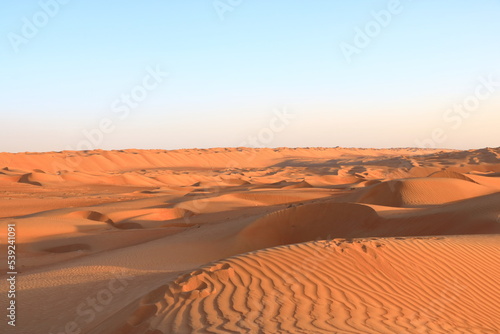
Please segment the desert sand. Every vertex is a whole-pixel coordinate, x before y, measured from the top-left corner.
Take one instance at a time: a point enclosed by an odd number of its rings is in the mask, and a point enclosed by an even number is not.
[[[17,298],[16,327],[9,326],[2,314],[1,333],[44,334],[80,333],[143,334],[192,333],[500,333],[500,147],[472,150],[335,148],[280,148],[272,149],[226,148],[177,150],[134,150],[0,154],[0,230],[3,237],[11,223],[17,227]],[[2,237],[0,302],[4,311],[7,304],[7,251]]]

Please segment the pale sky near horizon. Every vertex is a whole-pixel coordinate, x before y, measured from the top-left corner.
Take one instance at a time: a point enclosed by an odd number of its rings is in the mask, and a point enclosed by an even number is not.
[[[500,100],[500,1],[430,0],[409,1],[243,0],[188,1],[171,0],[128,1],[25,0],[3,2],[0,6],[0,88],[2,99],[0,107],[0,152],[55,151],[68,149],[193,148],[251,146],[279,147],[284,146],[411,147],[427,145],[463,149],[499,146]],[[294,117],[277,117],[284,110]]]

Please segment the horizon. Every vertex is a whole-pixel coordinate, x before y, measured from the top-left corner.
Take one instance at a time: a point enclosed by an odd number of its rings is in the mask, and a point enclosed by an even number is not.
[[[242,147],[281,147],[426,148],[464,150],[497,147],[500,99],[500,45],[495,42],[500,31],[500,3],[490,0],[476,4],[463,1],[422,2],[392,0],[355,3],[296,3],[277,1],[272,3],[216,0],[197,4],[157,1],[146,3],[106,3],[53,0],[30,1],[6,3],[1,14],[0,33],[4,36],[0,48],[4,56],[0,86],[4,94],[1,116],[2,126],[0,152],[9,153],[136,149],[195,149]]]
[[[442,151],[476,151],[490,149],[498,149],[499,147],[489,146],[476,148],[462,149],[458,149],[439,147],[434,148],[416,147],[381,147],[377,148],[373,147],[355,147],[333,146],[313,146],[309,147],[305,146],[299,147],[290,147],[286,146],[272,147],[254,147],[236,146],[234,147],[208,147],[204,148],[196,147],[186,148],[164,149],[159,148],[149,149],[135,148],[113,149],[103,149],[81,150],[71,150],[49,151],[30,151],[8,152],[4,152],[0,151],[0,154],[59,154],[67,152],[68,153],[80,153],[97,152],[101,151],[106,152],[116,152],[139,151],[165,151],[163,152],[179,151],[202,150],[207,151],[219,149],[227,149],[234,150],[238,149],[259,150],[273,150],[288,149],[292,150],[303,149],[335,149],[358,150],[430,150],[439,152]]]

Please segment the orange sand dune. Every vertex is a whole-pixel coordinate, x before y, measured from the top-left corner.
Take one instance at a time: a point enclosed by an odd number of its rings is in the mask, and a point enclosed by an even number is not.
[[[248,245],[249,249],[257,249],[297,243],[313,240],[320,240],[335,237],[349,238],[371,236],[381,237],[388,236],[410,236],[460,234],[500,234],[500,225],[497,220],[500,213],[500,193],[484,197],[478,202],[476,198],[438,207],[432,210],[410,211],[402,211],[398,216],[393,212],[389,217],[385,217],[370,206],[356,203],[345,203],[325,202],[300,205],[274,212],[256,220],[243,229],[235,240],[236,245],[241,249],[242,245]],[[475,212],[472,216],[468,213],[472,208],[481,209],[480,215]],[[462,210],[463,206],[469,210]],[[459,212],[461,217],[457,219]]]
[[[397,149],[333,148],[278,148],[272,149],[226,148],[179,150],[134,150],[0,154],[0,230],[7,231],[7,224],[16,224],[17,326],[13,328],[0,321],[0,333],[94,334],[241,333],[500,333],[500,317],[498,280],[500,264],[500,147],[465,151],[403,148]],[[7,309],[7,275],[0,277],[0,307]],[[0,271],[7,273],[7,251],[0,252]],[[5,249],[5,239],[0,237],[1,249]]]
[[[9,168],[18,168],[24,170],[32,170],[44,166],[44,171],[48,172],[81,170],[98,171],[125,170],[129,171],[142,168],[175,167],[219,168],[246,167],[268,167],[281,164],[288,165],[293,165],[298,163],[307,165],[311,163],[315,164],[328,162],[327,159],[353,157],[353,158],[389,156],[410,155],[419,155],[438,152],[437,150],[429,149],[382,149],[378,150],[366,149],[333,148],[329,149],[314,148],[310,149],[306,148],[292,149],[288,148],[274,149],[261,149],[238,148],[234,149],[218,149],[163,151],[158,150],[144,151],[129,150],[119,151],[66,151],[58,153],[33,153],[19,154],[1,153],[0,164]]]
[[[159,287],[141,299],[139,305],[115,333],[198,333],[392,333],[497,333],[500,317],[498,279],[500,272],[500,245],[496,237],[476,236],[379,239],[336,239],[272,248],[226,259],[197,269]]]
[[[446,203],[489,194],[499,191],[494,187],[489,187],[477,184],[471,180],[467,180],[456,178],[431,178],[417,178],[401,180],[393,180],[378,184],[361,190],[354,201],[362,203],[390,206],[401,206],[405,207]]]

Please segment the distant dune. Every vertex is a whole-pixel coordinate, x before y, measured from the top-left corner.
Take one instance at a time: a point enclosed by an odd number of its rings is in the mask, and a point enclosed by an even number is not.
[[[16,329],[0,322],[1,333],[81,333],[102,334],[245,333],[500,333],[500,288],[500,147],[466,151],[404,148],[398,149],[335,148],[280,148],[272,149],[226,148],[177,150],[137,150],[0,154],[0,229],[7,231],[7,224],[17,225],[18,316]],[[8,288],[3,274],[0,286],[0,304],[5,306]],[[0,253],[0,270],[7,272],[7,252]]]

